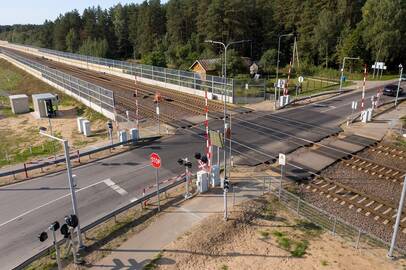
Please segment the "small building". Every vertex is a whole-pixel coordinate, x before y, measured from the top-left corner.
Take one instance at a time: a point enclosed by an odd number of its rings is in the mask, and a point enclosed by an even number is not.
[[[201,79],[205,79],[207,74],[208,75],[216,75],[220,73],[221,73],[221,68],[223,59],[221,58],[215,58],[211,59],[199,59],[194,62],[189,69],[194,72],[200,74]],[[247,57],[241,57],[242,64],[250,74],[254,74],[258,72],[258,65],[251,60],[251,58]],[[255,73],[251,73],[251,70],[255,71],[253,72]]]
[[[9,96],[10,103],[12,111],[15,114],[19,114],[26,113],[30,111],[29,106],[28,100],[28,96],[24,94],[19,94],[21,95],[13,95]]]
[[[50,93],[43,93],[41,94],[36,94],[32,95],[32,99],[35,113],[37,114],[37,116],[41,118],[46,117],[51,117],[56,116],[56,114],[58,103],[58,97]]]
[[[200,74],[201,78],[204,79],[206,78],[206,75],[217,75],[218,66],[220,65],[221,67],[221,58],[214,58],[212,59],[200,59],[195,61],[189,69],[196,73]]]

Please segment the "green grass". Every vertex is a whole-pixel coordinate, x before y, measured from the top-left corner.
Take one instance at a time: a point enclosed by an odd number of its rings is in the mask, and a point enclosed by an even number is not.
[[[322,227],[318,226],[319,225],[313,223],[306,220],[298,220],[295,226],[297,228],[304,233],[306,237],[311,238],[317,237],[321,235],[323,232],[323,231]]]
[[[220,270],[228,270],[229,268],[227,265],[223,264],[220,268]]]
[[[279,247],[289,252],[294,257],[303,257],[306,253],[307,247],[308,249],[309,244],[308,240],[304,239],[298,241],[296,236],[295,239],[292,239],[286,235],[287,234],[279,231],[273,231],[272,234],[276,239],[276,241]]]

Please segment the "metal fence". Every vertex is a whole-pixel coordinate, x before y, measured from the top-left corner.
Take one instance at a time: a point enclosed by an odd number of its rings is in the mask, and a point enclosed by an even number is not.
[[[110,68],[115,68],[126,74],[130,74],[144,78],[189,88],[202,91],[206,90],[214,94],[221,95],[226,91],[227,96],[232,97],[234,92],[233,87],[233,79],[226,79],[222,77],[207,75],[202,75],[198,73],[191,72],[167,68],[141,64],[137,64],[123,61],[109,59],[90,56],[66,52],[59,51],[48,49],[38,48],[38,51],[56,56],[104,66]]]
[[[265,100],[266,90],[266,80],[260,79],[262,80],[233,80],[233,87],[234,93],[233,102],[236,104],[243,104],[256,103]]]
[[[354,247],[359,248],[363,246],[375,246],[389,248],[390,243],[369,232],[364,229],[348,223],[336,215],[327,212],[305,201],[298,196],[284,189],[281,184],[281,180],[274,177],[267,176],[262,178],[263,184],[264,192],[268,191],[278,197],[281,203],[293,211],[298,215],[316,224],[331,233],[354,243]],[[396,251],[405,256],[406,251],[396,247]],[[255,178],[256,181],[261,179]]]
[[[109,112],[114,113],[114,96],[112,91],[96,85],[77,78],[59,71],[40,64],[15,54],[5,50],[0,49],[0,53],[1,53],[33,69],[41,72],[42,77],[60,86],[74,94],[80,99],[84,99],[88,101],[91,108],[92,104],[99,106],[101,114],[103,109]]]

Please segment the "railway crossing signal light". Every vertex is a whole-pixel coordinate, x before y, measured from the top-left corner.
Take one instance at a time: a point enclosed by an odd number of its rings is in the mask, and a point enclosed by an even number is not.
[[[224,189],[227,193],[230,187],[230,183],[228,179],[225,179],[224,182]]]
[[[194,156],[196,158],[194,159],[200,160],[201,158],[201,154],[197,152],[196,152]]]
[[[63,224],[60,229],[61,234],[65,237],[63,238],[69,238],[70,234],[68,225],[67,224]]]
[[[38,236],[38,237],[41,243],[42,242],[43,242],[47,240],[48,238],[48,234],[45,232],[41,232]]]
[[[65,219],[66,224],[70,227],[75,228],[77,227],[79,223],[78,218],[76,215],[68,215],[70,216],[66,216]]]
[[[60,225],[58,221],[55,221],[55,222],[51,224],[49,228],[50,230],[55,232],[56,231],[60,228]]]

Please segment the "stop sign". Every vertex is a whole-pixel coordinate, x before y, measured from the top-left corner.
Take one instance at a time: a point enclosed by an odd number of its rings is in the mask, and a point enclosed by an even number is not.
[[[157,169],[161,167],[161,160],[160,156],[156,153],[152,153],[150,156],[151,166],[152,166]]]

